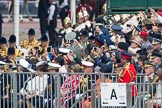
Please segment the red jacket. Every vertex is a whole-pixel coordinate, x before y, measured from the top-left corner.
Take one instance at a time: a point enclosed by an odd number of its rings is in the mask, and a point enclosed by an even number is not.
[[[133,64],[128,63],[126,64],[125,64],[123,68],[119,74],[119,77],[118,82],[121,83],[126,83],[135,82],[136,80],[136,70]],[[136,89],[135,85],[132,85],[132,97],[137,96],[137,87]]]

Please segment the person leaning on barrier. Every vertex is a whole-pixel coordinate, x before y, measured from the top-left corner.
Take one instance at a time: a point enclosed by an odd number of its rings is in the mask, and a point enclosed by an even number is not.
[[[56,97],[56,88],[57,74],[59,70],[59,69],[61,66],[59,64],[55,63],[48,63],[48,72],[51,72],[47,75],[49,76],[48,81],[48,87],[46,89],[44,97],[46,100],[47,98],[46,107],[51,108],[49,107],[53,106],[53,101],[52,103],[53,99],[57,98]]]
[[[162,89],[162,68],[160,68],[159,67],[158,72],[157,74],[159,79],[156,84],[157,88],[155,95],[156,96],[152,96],[154,97],[150,100],[149,99],[149,103],[148,103],[150,108],[161,108],[161,103],[162,99],[161,101],[162,97],[162,93],[161,95],[162,91],[161,93]]]
[[[21,41],[21,45],[20,43],[21,48],[25,48],[26,49],[36,47],[34,46],[39,46],[40,43],[35,39],[34,40],[35,36],[35,30],[32,28],[31,27],[28,31],[28,39]]]
[[[102,67],[101,69],[100,67],[99,74],[101,73],[105,73],[105,75],[103,76],[101,76],[97,79],[95,85],[96,83],[96,93],[95,91],[96,95],[95,93],[96,99],[95,101],[98,101],[95,103],[99,104],[97,103],[100,98],[101,98],[101,95],[100,88],[101,90],[100,85],[102,82],[107,83],[111,83],[114,81],[110,79],[108,75],[109,69],[106,67]],[[91,99],[87,99],[84,103],[84,108],[92,108]]]
[[[71,64],[71,67],[70,72],[72,73],[70,76],[70,73],[63,83],[60,88],[61,92],[61,105],[65,107],[66,108],[71,107],[74,102],[75,104],[75,94],[79,88],[79,83],[80,77],[81,75],[76,74],[79,72],[81,72],[81,68],[79,64],[75,63],[74,62],[72,66]]]
[[[47,62],[43,61],[40,62],[39,61],[36,65],[38,74],[36,75],[38,76],[34,76],[31,80],[30,79],[27,83],[26,89],[27,93],[25,99],[26,97],[27,108],[36,107],[43,108],[45,103],[44,104],[44,99],[43,99],[45,92],[46,89],[48,84],[48,80],[49,76],[46,74],[42,72],[47,72],[48,70],[48,66]]]
[[[7,108],[7,104],[9,108],[10,106],[11,108],[11,102],[10,104],[11,100],[10,102],[11,94],[10,92],[12,91],[10,91],[11,87],[11,78],[9,74],[5,74],[4,71],[4,66],[6,63],[2,61],[0,61],[0,93],[1,97],[0,95],[1,106],[0,104],[1,108]]]
[[[79,88],[77,92],[76,99],[77,99],[86,91],[91,89],[91,85],[94,83],[95,85],[95,83],[98,78],[99,77],[93,74],[94,70],[94,63],[93,63],[89,61],[82,61],[82,66],[83,70],[82,68],[83,73],[85,73],[85,74],[81,76],[80,83],[80,90]],[[91,93],[88,92],[86,95],[87,98],[90,98],[91,94]]]
[[[27,83],[28,81],[32,79],[33,75],[31,74],[36,72],[36,71],[32,69],[30,64],[24,59],[20,59],[18,64],[17,69],[18,74],[16,74],[17,76],[17,91],[19,95],[17,96],[18,102],[18,108],[22,108],[20,107],[25,106],[26,108],[25,97],[27,93],[26,89]],[[27,71],[29,73],[26,73]],[[25,73],[23,73],[24,71]]]
[[[144,83],[147,85],[144,85],[144,87],[142,91],[144,92],[144,100],[147,100],[152,99],[155,95],[156,91],[156,87],[155,83],[158,81],[159,77],[157,75],[156,76],[154,72],[155,70],[155,65],[150,61],[146,61],[148,62],[145,62],[144,69],[145,71],[145,75],[143,81],[140,83]]]

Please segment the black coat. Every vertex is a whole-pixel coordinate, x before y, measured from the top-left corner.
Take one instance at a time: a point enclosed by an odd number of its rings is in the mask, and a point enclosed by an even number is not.
[[[10,87],[11,83],[11,79],[9,74],[4,74],[3,72],[0,76],[0,89],[1,97],[2,97],[7,94],[7,88],[10,92],[11,85]]]
[[[50,5],[49,1],[47,0],[40,0],[38,6],[38,18],[47,18],[48,14],[48,9]]]
[[[0,24],[3,23],[3,20],[1,12],[0,15]]]

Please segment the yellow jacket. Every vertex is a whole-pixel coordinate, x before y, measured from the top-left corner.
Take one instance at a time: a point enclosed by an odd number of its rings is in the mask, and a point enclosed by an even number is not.
[[[26,40],[22,41],[21,42],[21,48],[25,48],[26,49],[30,47],[32,48],[36,46],[39,46],[40,45],[39,41],[38,41],[34,39],[33,41]]]

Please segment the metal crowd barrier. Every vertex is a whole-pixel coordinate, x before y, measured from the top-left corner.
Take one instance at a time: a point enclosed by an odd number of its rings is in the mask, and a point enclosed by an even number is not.
[[[101,104],[101,93],[100,84],[101,82],[110,83],[116,83],[118,80],[118,75],[116,74],[103,74],[93,73],[94,74],[87,73],[89,74],[81,73],[51,73],[47,72],[41,73],[34,73],[25,72],[21,73],[0,73],[0,102],[1,108],[124,108],[126,107],[102,107]],[[162,85],[161,83],[147,83],[143,82],[144,78],[144,75],[138,75],[136,79],[138,80],[138,81],[127,84],[127,104],[126,108],[157,108],[161,108],[162,103],[162,99],[158,97],[157,99],[156,97],[156,91],[153,90],[154,86],[156,89],[157,87]],[[131,92],[132,85],[136,86],[138,93],[133,99],[132,97],[132,90]]]

